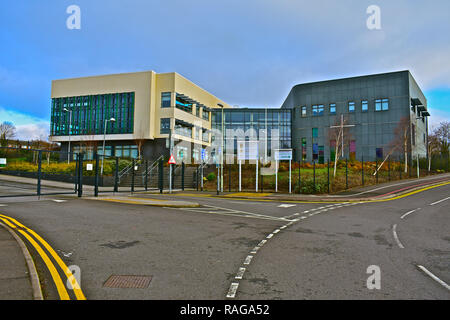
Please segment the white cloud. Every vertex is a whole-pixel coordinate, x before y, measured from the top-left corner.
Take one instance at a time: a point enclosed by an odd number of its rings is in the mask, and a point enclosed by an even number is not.
[[[0,122],[6,121],[11,122],[15,125],[16,129],[16,135],[15,139],[25,140],[29,140],[40,139],[47,140],[49,135],[50,122],[43,119],[39,118],[13,110],[4,108],[0,106]]]

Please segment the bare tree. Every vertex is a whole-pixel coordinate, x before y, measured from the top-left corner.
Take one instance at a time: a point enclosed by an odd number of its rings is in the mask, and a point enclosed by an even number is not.
[[[6,122],[1,123],[0,126],[0,146],[7,146],[8,140],[9,140],[13,139],[16,135],[16,128],[13,123],[5,121]]]
[[[404,157],[404,172],[407,173],[408,167],[408,152],[410,152],[411,143],[410,138],[410,121],[409,117],[402,117],[394,130],[394,139],[390,142],[389,147],[390,151],[388,152],[388,156],[395,152],[403,153]]]
[[[333,176],[336,176],[337,167],[337,163],[340,157],[343,152],[350,144],[351,136],[348,130],[347,119],[346,121],[343,117],[339,120],[337,117],[333,126],[329,128],[328,133],[329,141],[335,141],[335,150],[334,171]],[[330,147],[331,150],[331,144]]]
[[[428,136],[427,146],[428,160],[428,171],[432,170],[431,169],[431,164],[433,156],[439,154],[441,149],[440,148],[440,142],[438,137],[435,133],[435,129],[432,129],[430,134]]]
[[[449,154],[450,138],[450,122],[448,121],[444,121],[439,124],[439,125],[434,131],[433,133],[436,137],[439,142],[440,152],[443,156]]]

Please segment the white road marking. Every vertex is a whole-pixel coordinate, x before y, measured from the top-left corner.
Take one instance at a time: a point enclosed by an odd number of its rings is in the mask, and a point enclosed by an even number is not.
[[[400,241],[397,235],[396,230],[397,224],[394,224],[393,227],[393,232],[394,238],[397,243],[398,246],[403,249],[404,247],[402,243]]]
[[[248,255],[245,260],[243,264],[245,265],[249,265],[250,264],[253,257],[254,256]]]
[[[236,294],[236,292],[239,286],[239,285],[238,281],[237,283],[231,283],[231,284],[230,288],[226,297],[229,298],[234,298]]]
[[[433,279],[434,280],[440,284],[445,288],[450,291],[450,286],[442,280],[440,279],[424,267],[420,265],[417,265],[418,268]]]
[[[288,226],[284,225],[279,228],[282,230],[286,228]]]
[[[273,233],[270,234],[265,238],[270,239],[273,237]]]
[[[273,234],[278,234],[276,233],[280,232],[280,229],[277,229],[273,231]]]
[[[403,219],[410,214],[421,209],[422,208],[418,208],[413,210],[412,210],[406,213],[399,218],[402,219]]]
[[[265,240],[261,240],[261,242],[257,245],[260,247],[264,245],[267,241],[268,240],[263,239]]]
[[[52,199],[52,201],[59,203],[67,202],[67,200],[64,200]]]
[[[295,204],[282,204],[277,207],[284,208],[288,208],[296,206]]]
[[[0,207],[8,206],[4,204],[0,204]]]
[[[449,199],[450,199],[450,197],[447,197],[447,198],[440,200],[430,204],[432,206],[436,204],[440,203]]]
[[[235,279],[239,279],[238,280],[242,279],[244,274],[246,270],[246,268],[240,267],[238,272],[236,276],[235,275]]]

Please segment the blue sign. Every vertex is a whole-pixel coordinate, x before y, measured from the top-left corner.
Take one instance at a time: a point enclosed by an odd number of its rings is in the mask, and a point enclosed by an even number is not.
[[[204,161],[206,157],[206,151],[207,150],[203,149],[201,151],[201,160]]]

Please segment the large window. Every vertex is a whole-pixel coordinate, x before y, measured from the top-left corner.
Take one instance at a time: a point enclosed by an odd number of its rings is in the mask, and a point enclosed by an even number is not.
[[[375,110],[378,111],[384,111],[389,110],[389,99],[378,99],[376,100],[375,101]]]
[[[116,157],[127,158],[134,158],[134,159],[138,158],[138,147],[135,145],[127,145],[123,146],[115,146],[115,155]]]
[[[313,138],[317,138],[318,136],[318,128],[312,128],[312,136]]]
[[[169,92],[165,92],[161,93],[161,106],[162,108],[166,108],[171,107],[171,93]]]
[[[301,109],[301,115],[302,117],[306,117],[307,115],[307,110],[306,106],[302,106]]]
[[[192,103],[185,98],[181,95],[177,93],[176,96],[176,108],[177,108],[186,112],[191,113],[192,113]]]
[[[175,122],[175,128],[174,130],[176,134],[191,138],[192,138],[192,125],[189,124],[183,121],[176,119]]]
[[[72,97],[52,98],[51,119],[51,135],[56,136],[79,135],[96,135],[104,133],[105,119],[115,118],[115,122],[107,121],[106,134],[122,134],[133,133],[134,117],[134,103],[135,95],[134,92],[119,93]]]
[[[336,104],[330,104],[329,113],[332,114],[336,114]]]
[[[367,100],[363,100],[361,103],[362,112],[364,112],[368,111],[368,102]]]
[[[353,112],[355,112],[355,103],[353,102],[349,102],[348,105],[348,111],[352,113]]]
[[[170,118],[161,118],[160,127],[160,134],[169,134],[170,132]]]

